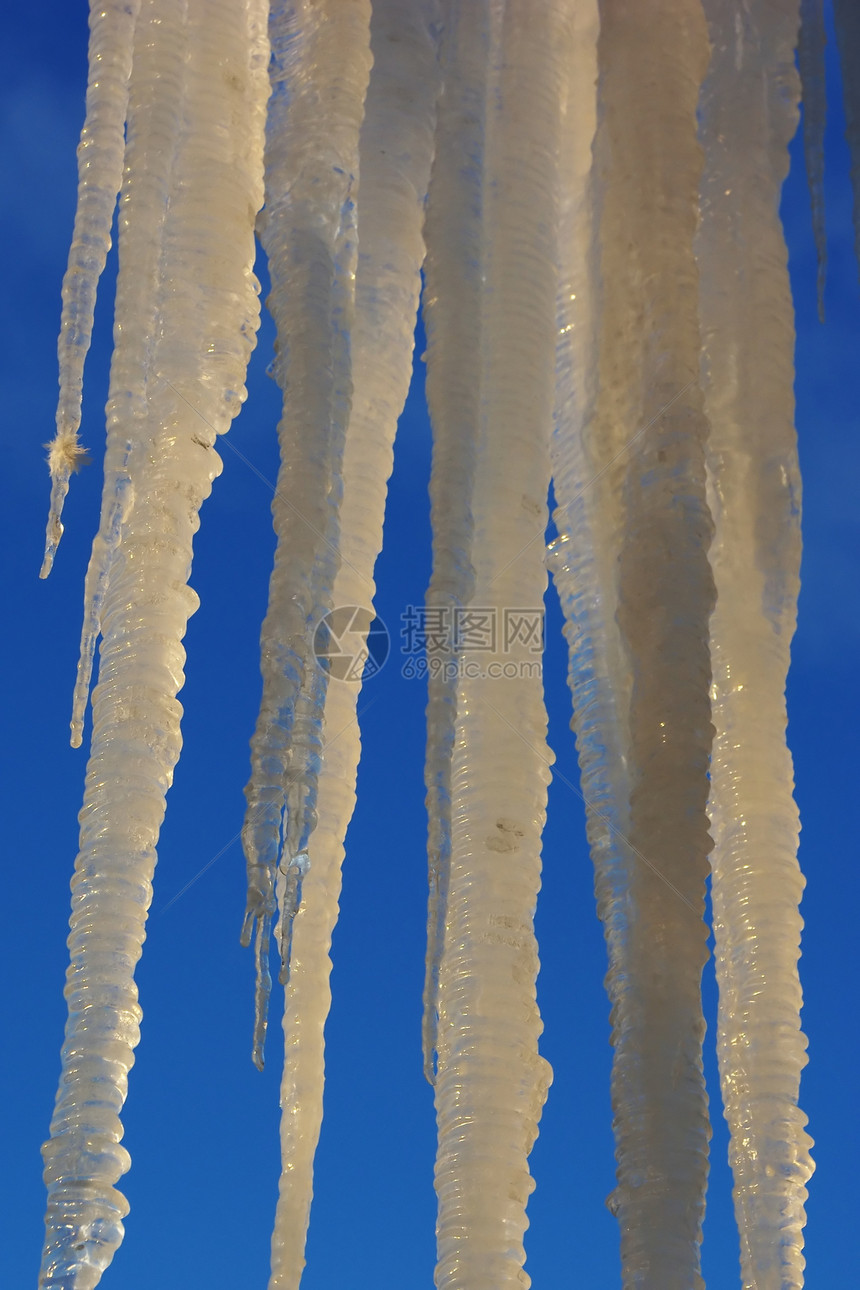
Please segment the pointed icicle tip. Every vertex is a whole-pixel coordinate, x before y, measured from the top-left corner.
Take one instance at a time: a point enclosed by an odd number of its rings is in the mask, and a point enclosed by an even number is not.
[[[60,431],[50,444],[45,444],[48,454],[47,461],[52,483],[44,556],[39,576],[44,580],[50,573],[63,531],[61,517],[71,475],[90,461],[86,448],[80,444],[74,431]]]

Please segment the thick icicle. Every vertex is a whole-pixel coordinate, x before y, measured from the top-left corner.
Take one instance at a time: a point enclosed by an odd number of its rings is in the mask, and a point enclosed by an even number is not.
[[[427,737],[425,776],[427,795],[429,897],[422,1039],[425,1077],[433,1084],[435,1077],[439,969],[443,948],[451,849],[451,762],[455,735],[457,678],[456,617],[473,597],[474,572],[471,562],[472,522],[471,510],[479,416],[483,246],[483,158],[490,70],[490,11],[485,3],[462,6],[448,5],[448,29],[443,46],[443,89],[439,104],[435,156],[428,200],[426,282],[423,307],[427,336],[427,399],[433,426],[433,456],[430,486],[433,545],[432,575],[426,598],[425,631],[428,674]]]
[[[778,215],[781,186],[788,169],[787,146],[796,128],[798,87],[793,57],[798,23],[798,0],[746,3],[705,0],[714,54],[702,97],[701,134],[705,152],[701,226],[698,238],[706,409],[712,429],[708,446],[709,492],[716,527],[712,558],[718,596],[712,623],[714,741],[709,808],[714,836],[712,893],[719,999],[718,1047],[725,1114],[729,1125],[745,1290],[798,1290],[803,1281],[802,1233],[811,1144],[797,1100],[806,1046],[800,1027],[801,994],[797,970],[801,926],[798,905],[804,883],[796,859],[799,824],[793,796],[792,762],[785,744],[786,715],[784,689],[799,586],[800,494],[792,395],[794,333],[786,249]]]
[[[292,850],[306,830],[297,816],[313,804],[326,679],[314,656],[313,634],[317,621],[330,607],[338,556],[337,535],[344,436],[351,398],[349,339],[353,319],[355,238],[354,209],[358,171],[358,138],[369,69],[369,0],[306,0],[294,7],[278,6],[271,16],[272,64],[266,159],[266,208],[260,225],[273,285],[268,304],[279,330],[275,375],[286,397],[279,432],[282,459],[272,509],[277,545],[261,639],[262,703],[252,742],[252,776],[246,789],[247,807],[243,836],[248,869],[248,902],[242,938],[247,945],[257,919],[257,992],[253,1060],[262,1066],[268,983],[269,928],[275,911],[275,876],[279,862],[292,883],[298,851]],[[287,975],[292,918],[283,910],[280,928],[283,978]]]
[[[458,677],[451,777],[451,862],[439,979],[436,1096],[439,1142],[436,1169],[438,1204],[436,1286],[441,1290],[499,1290],[531,1284],[523,1268],[527,1200],[533,1186],[527,1162],[550,1078],[549,1066],[537,1051],[541,1024],[534,994],[538,964],[533,918],[540,878],[540,843],[550,765],[540,672],[542,609],[546,578],[543,543],[546,521],[555,337],[558,142],[563,80],[571,33],[572,5],[510,0],[493,32],[494,4],[486,18],[497,42],[489,57],[499,69],[487,113],[483,192],[485,230],[478,385],[480,401],[476,475],[471,497],[473,592],[459,623],[461,673]],[[483,55],[465,42],[476,39],[464,21],[473,4],[452,5],[449,39],[458,42],[448,60],[468,64]]]
[[[120,274],[116,289],[114,342],[107,413],[107,433],[101,518],[86,577],[81,644],[71,719],[71,743],[76,747],[81,745],[95,649],[111,568],[134,492],[129,472],[132,446],[147,438],[148,390],[153,371],[153,353],[158,324],[158,288],[163,252],[163,233],[179,138],[187,38],[183,8],[144,0],[131,80],[125,164],[125,181],[120,203],[119,223],[126,264],[137,266],[135,272]],[[160,30],[158,41],[149,34],[157,24]]]
[[[855,0],[833,0],[833,6],[843,88],[843,98],[846,121],[846,134],[851,160],[851,179],[854,197],[853,215],[856,260],[860,266],[860,9]]]
[[[129,1164],[119,1120],[141,1016],[133,974],[141,949],[164,801],[180,746],[178,690],[183,680],[182,636],[197,599],[186,584],[198,509],[221,465],[213,447],[216,434],[227,429],[243,398],[244,374],[259,315],[254,259],[253,214],[262,202],[262,135],[267,86],[263,5],[191,0],[179,16],[187,24],[188,52],[176,120],[164,124],[176,142],[176,172],[183,180],[172,184],[155,292],[158,327],[143,417],[129,411],[125,426],[136,431],[127,469],[134,489],[104,603],[100,677],[93,699],[93,738],[81,824],[81,846],[74,875],[63,1068],[49,1140],[43,1150],[49,1199],[40,1286],[63,1290],[92,1290],[121,1240],[127,1203],[115,1185]],[[172,65],[175,5],[169,0],[148,4],[135,40]],[[120,277],[127,288],[142,266],[127,251],[121,225]],[[124,199],[130,223],[139,194],[131,174]],[[126,345],[125,316],[117,317],[117,345]],[[132,94],[131,113],[154,110]],[[129,134],[142,124],[133,114]]]
[[[823,183],[824,175],[824,140],[826,120],[826,75],[825,58],[826,36],[823,6],[823,0],[801,0],[801,21],[798,45],[798,66],[802,85],[804,157],[811,202],[813,232],[817,255],[817,302],[819,321],[824,322],[824,295],[827,271],[827,246]]]
[[[700,6],[692,0],[657,0],[646,7],[626,0],[600,0],[598,128],[595,143],[595,176],[600,239],[599,395],[588,431],[590,463],[622,503],[623,521],[617,553],[618,625],[633,677],[627,712],[630,796],[627,835],[635,860],[630,862],[629,925],[613,968],[613,1102],[619,1182],[610,1202],[621,1226],[623,1285],[631,1290],[687,1290],[702,1285],[699,1264],[709,1130],[701,1055],[704,1030],[699,983],[705,958],[704,896],[709,842],[705,810],[710,746],[708,624],[714,594],[707,554],[712,528],[705,497],[705,421],[698,384],[699,357],[696,268],[693,256],[701,162],[696,136],[697,96],[708,58],[707,32]]]
[[[61,517],[71,475],[86,456],[78,437],[81,415],[83,370],[92,332],[97,287],[111,244],[111,224],[122,180],[125,151],[124,127],[127,113],[134,35],[141,0],[90,0],[89,73],[85,120],[78,149],[78,202],[67,270],[63,282],[63,307],[58,345],[60,393],[56,417],[57,433],[49,448],[48,462],[51,478],[51,497],[41,578],[48,577],[63,530]]]
[[[343,654],[361,660],[374,592],[373,568],[381,546],[384,508],[396,423],[408,391],[423,247],[421,228],[432,152],[437,76],[435,44],[436,0],[374,0],[370,31],[373,62],[359,144],[361,183],[355,324],[352,337],[353,399],[343,465],[343,495],[340,516],[342,558],[335,581],[333,625]],[[291,967],[284,1018],[285,1064],[281,1090],[283,1170],[272,1250],[272,1290],[296,1290],[301,1275],[313,1182],[313,1160],[320,1130],[324,1073],[323,1031],[330,1001],[328,953],[337,912],[345,832],[353,809],[360,744],[356,713],[360,679],[335,672],[327,687],[317,805],[319,822],[309,842],[310,863],[303,884],[301,908],[294,922]]]

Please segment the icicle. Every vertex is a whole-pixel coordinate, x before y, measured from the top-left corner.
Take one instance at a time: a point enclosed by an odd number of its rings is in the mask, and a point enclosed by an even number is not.
[[[198,509],[219,469],[214,436],[226,430],[243,397],[244,374],[259,315],[254,264],[253,215],[262,202],[262,128],[267,90],[262,2],[244,9],[223,1],[192,0],[178,12],[171,0],[147,3],[136,42],[172,67],[178,20],[181,50],[189,49],[175,120],[164,116],[163,147],[175,147],[176,163],[157,279],[141,295],[158,319],[145,416],[128,413],[125,426],[136,431],[127,469],[134,495],[112,563],[103,609],[100,678],[93,698],[93,735],[73,892],[67,996],[69,1015],[50,1141],[43,1148],[49,1205],[40,1286],[57,1290],[93,1290],[122,1238],[127,1203],[115,1185],[129,1164],[119,1120],[141,1017],[133,975],[141,950],[164,801],[180,746],[178,690],[183,682],[182,636],[197,599],[186,584]],[[119,301],[136,295],[130,284],[143,267],[130,255],[121,230]],[[142,127],[138,114],[156,109],[131,90],[129,134]],[[126,196],[129,225],[137,214],[138,188],[130,174]],[[133,321],[117,313],[117,344],[122,346]],[[127,353],[114,363],[114,376],[134,365]],[[107,474],[105,509],[111,510],[112,475]]]
[[[129,476],[131,445],[147,439],[147,399],[158,321],[158,285],[163,253],[163,234],[179,136],[186,40],[183,6],[157,6],[157,17],[164,39],[140,38],[135,49],[130,94],[125,184],[120,203],[120,225],[126,264],[136,265],[136,272],[121,274],[117,282],[111,383],[107,408],[107,430],[101,522],[92,550],[85,584],[84,617],[71,723],[71,746],[80,747],[96,642],[100,633],[102,607],[109,583],[111,564],[122,537],[122,530],[134,491]],[[155,25],[154,0],[145,0],[140,22],[143,32]]]
[[[282,458],[272,510],[278,540],[262,637],[263,697],[252,746],[252,777],[246,789],[247,809],[243,833],[248,869],[248,904],[242,938],[247,945],[255,918],[269,926],[275,909],[275,872],[284,843],[286,872],[295,858],[289,851],[307,831],[295,811],[312,810],[325,686],[312,646],[317,620],[330,608],[338,557],[338,517],[344,437],[351,398],[349,338],[353,315],[355,239],[354,212],[358,167],[358,136],[370,62],[368,44],[369,2],[335,3],[331,0],[307,0],[293,9],[275,9],[271,21],[273,65],[267,136],[266,207],[261,224],[273,284],[269,304],[278,329],[277,379],[287,397],[279,430]],[[254,1061],[262,1067],[267,981],[266,938],[258,937]],[[291,918],[282,919],[282,949],[289,947]],[[282,977],[288,976],[289,963],[282,959]],[[301,703],[303,718],[296,724],[297,705]]]
[[[781,186],[788,169],[788,145],[796,128],[798,87],[794,64],[798,0],[731,4],[705,0],[714,54],[702,95],[701,131],[705,154],[701,226],[698,238],[706,407],[712,431],[708,446],[709,489],[716,527],[712,557],[718,596],[712,624],[714,742],[709,810],[714,836],[712,891],[717,973],[720,991],[718,1049],[740,1234],[743,1284],[751,1290],[799,1290],[803,1283],[802,1233],[811,1144],[797,1100],[806,1044],[800,1028],[801,994],[797,970],[801,924],[798,908],[803,882],[796,859],[799,824],[792,793],[792,761],[785,744],[785,682],[799,586],[800,496],[792,397],[794,334],[786,249],[778,215]]]
[[[490,16],[486,3],[449,7],[434,165],[428,200],[426,283],[423,307],[427,336],[427,399],[433,426],[433,458],[430,488],[433,535],[433,570],[426,600],[425,634],[428,671],[427,739],[425,777],[427,793],[429,897],[423,1021],[423,1069],[431,1085],[435,1080],[439,967],[442,956],[451,852],[451,767],[456,721],[456,619],[473,594],[471,502],[475,476],[475,454],[479,422],[483,214],[483,163],[490,54]]]
[[[511,0],[494,31],[494,4],[484,9],[483,31],[470,5],[452,6],[450,62],[467,70],[482,58],[486,30],[492,34],[491,65],[499,68],[487,111],[483,188],[486,241],[482,259],[478,461],[471,499],[474,592],[459,625],[462,674],[458,677],[451,777],[451,856],[443,952],[439,973],[436,1103],[439,1139],[436,1172],[438,1202],[436,1287],[443,1290],[466,1286],[526,1287],[523,1240],[526,1203],[533,1186],[527,1164],[551,1073],[537,1050],[541,1024],[534,993],[538,962],[532,919],[540,880],[540,842],[550,765],[540,672],[542,603],[547,578],[543,555],[552,411],[555,319],[558,143],[563,77],[569,47],[572,6]]]
[[[851,179],[854,197],[853,219],[855,234],[855,255],[860,266],[860,10],[854,0],[833,0],[833,7],[842,79],[844,108],[846,121],[846,136],[851,158]]]
[[[593,860],[598,913],[604,925],[609,962],[606,986],[614,1014],[621,1015],[629,1005],[624,997],[630,983],[627,959],[630,941],[630,888],[633,867],[642,862],[629,848],[628,714],[631,682],[629,661],[624,658],[616,620],[617,594],[614,554],[619,546],[622,502],[612,455],[599,466],[589,457],[589,429],[595,402],[595,289],[593,257],[591,158],[596,119],[596,96],[598,15],[597,1],[577,9],[573,60],[569,64],[568,100],[564,122],[561,172],[564,179],[560,237],[560,281],[556,383],[556,428],[552,443],[553,485],[558,505],[554,515],[558,536],[550,546],[550,566],[562,607],[569,650],[569,679],[589,842]],[[616,454],[619,466],[636,444],[620,445]],[[612,392],[603,390],[604,404]]]
[[[707,65],[708,41],[700,6],[691,0],[661,0],[647,6],[601,0],[599,120],[595,146],[601,285],[598,359],[600,392],[588,434],[591,463],[622,503],[623,523],[617,555],[618,625],[633,677],[628,704],[630,889],[629,927],[615,963],[613,1101],[619,1183],[610,1202],[621,1226],[623,1286],[683,1290],[702,1285],[699,1264],[709,1130],[701,1058],[703,1031],[699,978],[706,956],[703,911],[709,842],[705,812],[710,744],[708,626],[714,591],[707,556],[712,527],[705,499],[704,445],[706,430],[698,384],[699,351],[693,249],[701,159],[695,133],[698,88]]]
[[[126,469],[115,477],[114,492],[104,531],[96,535],[88,568],[85,589],[85,614],[74,695],[71,725],[71,745],[76,748],[82,745],[84,718],[88,700],[95,649],[101,626],[101,615],[108,589],[111,564],[120,544],[123,527],[133,505],[134,493],[131,477]],[[129,443],[126,453],[126,466],[131,449]]]
[[[127,112],[134,34],[141,0],[90,0],[89,73],[85,119],[78,150],[79,185],[77,210],[68,264],[63,283],[63,307],[59,340],[60,394],[56,417],[57,433],[49,448],[48,461],[52,484],[45,550],[40,578],[49,576],[63,530],[61,517],[71,475],[83,463],[86,453],[78,438],[81,415],[83,370],[92,332],[97,286],[111,243],[111,224],[122,179],[125,150],[124,126]]]
[[[280,924],[278,940],[281,963],[280,982],[285,985],[289,982],[293,924],[301,904],[302,882],[309,868],[308,847],[317,822],[316,806],[323,739],[322,726],[328,675],[315,658],[306,663],[301,686],[296,702],[286,769],[286,795],[281,857],[278,869],[284,877],[284,900],[279,902]],[[334,578],[326,580],[328,595],[331,599]],[[314,607],[327,613],[331,604]],[[335,468],[342,470],[342,452]]]
[[[361,654],[374,591],[373,569],[381,544],[387,480],[391,470],[395,426],[408,391],[423,246],[421,228],[431,159],[437,79],[435,52],[436,0],[375,0],[370,28],[373,62],[359,144],[361,183],[355,325],[352,337],[353,399],[343,465],[343,496],[339,520],[343,556],[335,580],[333,625],[343,648]],[[359,684],[334,675],[328,681],[316,807],[320,821],[309,839],[307,871],[302,881],[301,909],[293,924],[290,969],[284,1018],[285,1062],[281,1093],[281,1144],[284,1163],[272,1250],[272,1290],[296,1290],[301,1275],[313,1182],[313,1159],[320,1131],[324,1069],[323,1030],[330,1002],[328,949],[338,909],[344,839],[353,806],[360,745],[356,714]]]
[[[564,630],[569,649],[569,678],[589,844],[594,865],[597,909],[604,927],[609,963],[606,986],[614,1019],[627,1016],[632,1008],[630,963],[631,887],[635,867],[643,862],[629,847],[629,742],[630,664],[623,651],[617,624],[616,554],[621,538],[623,469],[636,449],[636,442],[605,443],[613,420],[625,426],[624,385],[601,389],[601,405],[607,412],[602,436],[595,434],[596,288],[593,241],[592,143],[596,124],[596,99],[598,16],[596,1],[577,8],[561,153],[562,194],[556,390],[556,427],[551,446],[558,536],[550,546],[549,561],[565,620]],[[612,398],[619,399],[615,416],[610,410]]]
[[[819,321],[825,322],[824,295],[827,271],[827,247],[823,184],[824,158],[824,141],[826,118],[826,76],[825,57],[826,35],[822,0],[801,0],[801,21],[798,48],[798,65],[802,86],[804,155],[811,202],[813,231],[817,255],[817,302]]]

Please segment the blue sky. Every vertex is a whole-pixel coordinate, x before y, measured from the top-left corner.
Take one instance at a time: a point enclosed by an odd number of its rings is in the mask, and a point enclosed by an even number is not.
[[[277,1177],[278,1030],[274,1027],[262,1076],[251,1066],[252,962],[237,942],[244,904],[244,867],[238,840],[259,686],[257,647],[273,544],[269,511],[278,394],[264,374],[273,336],[267,319],[251,371],[249,404],[228,436],[259,475],[222,442],[224,471],[204,509],[191,580],[203,603],[189,627],[183,755],[169,799],[147,941],[138,977],[144,1011],[143,1035],[124,1119],[133,1165],[123,1184],[132,1205],[126,1239],[104,1286],[220,1289],[265,1284]],[[68,746],[68,722],[79,635],[84,571],[97,515],[110,331],[110,279],[106,283],[87,379],[83,435],[95,462],[73,481],[62,546],[50,581],[38,581],[48,490],[41,446],[53,433],[60,284],[73,220],[76,140],[82,119],[86,36],[84,6],[49,2],[7,18],[0,83],[5,297],[2,378],[9,492],[1,513],[7,631],[4,635],[6,876],[0,919],[2,1195],[0,1231],[6,1285],[35,1285],[44,1202],[39,1151],[51,1114],[65,1011],[62,995],[68,898],[86,756]],[[860,478],[860,308],[841,106],[831,43],[826,191],[830,265],[825,328],[815,320],[815,265],[798,147],[783,203],[798,317],[798,423],[804,480],[805,544],[800,619],[789,691],[790,729],[803,825],[801,858],[808,880],[802,967],[810,1057],[801,1095],[816,1143],[808,1228],[808,1287],[840,1285],[855,1266],[851,1194],[857,1161],[855,981],[858,870],[854,847],[858,647],[856,479]],[[336,934],[326,1111],[304,1290],[384,1290],[432,1284],[434,1124],[431,1093],[420,1072],[420,1008],[424,947],[423,685],[402,677],[397,654],[365,689],[359,804],[349,835],[341,920]],[[538,990],[546,1027],[543,1048],[556,1073],[532,1161],[538,1187],[530,1205],[529,1268],[537,1287],[618,1282],[616,1224],[603,1204],[614,1178],[608,1093],[610,1055],[601,930],[594,914],[557,611],[550,597],[545,675],[556,764],[545,844],[544,890],[537,917],[543,967]],[[379,612],[396,634],[404,607],[421,602],[429,574],[428,472],[430,443],[419,363],[399,437],[387,518],[387,547],[378,567]],[[715,1122],[703,1268],[711,1287],[737,1285],[737,1253],[711,1035],[706,1042]],[[710,1019],[716,998],[709,967],[704,984]]]

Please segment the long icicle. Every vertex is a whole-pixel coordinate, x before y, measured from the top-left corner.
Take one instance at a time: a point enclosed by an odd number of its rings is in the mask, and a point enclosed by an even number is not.
[[[63,306],[58,347],[60,390],[56,419],[56,435],[49,447],[48,461],[51,478],[51,494],[41,578],[49,576],[63,531],[62,514],[71,474],[80,466],[86,451],[79,442],[84,362],[91,342],[97,287],[111,244],[111,225],[121,185],[126,152],[124,130],[128,106],[133,43],[141,0],[90,0],[89,74],[85,118],[78,150],[78,202],[67,270],[63,282]]]
[[[798,85],[793,61],[798,22],[798,0],[731,4],[705,0],[714,53],[702,97],[701,127],[705,163],[698,242],[706,409],[712,429],[708,446],[709,490],[716,528],[712,559],[718,596],[712,624],[714,742],[709,810],[714,836],[712,895],[719,1001],[718,1049],[740,1237],[743,1286],[751,1290],[799,1290],[803,1282],[802,1234],[807,1181],[812,1171],[805,1117],[796,1103],[807,1044],[800,1028],[801,994],[797,969],[801,924],[798,906],[804,884],[796,858],[799,827],[786,729],[785,681],[795,620],[800,558],[800,491],[792,391],[794,332],[786,249],[779,217],[780,191],[788,169],[788,145],[796,129]]]
[[[246,790],[247,803],[243,839],[248,869],[248,901],[242,940],[248,945],[256,919],[257,992],[253,1055],[262,1067],[267,1008],[269,937],[275,910],[275,877],[281,863],[287,888],[295,887],[307,857],[293,848],[307,831],[296,817],[313,803],[325,687],[313,651],[314,617],[330,605],[337,560],[337,495],[351,391],[348,337],[352,326],[355,243],[353,222],[358,172],[358,137],[369,70],[369,0],[305,0],[295,6],[279,5],[271,12],[272,90],[267,128],[266,202],[260,233],[269,259],[272,291],[268,302],[279,332],[274,374],[286,396],[279,432],[282,460],[271,511],[278,540],[261,638],[262,702],[252,742],[252,775]],[[293,910],[281,912],[282,978],[287,976]]]
[[[642,862],[629,847],[629,741],[630,663],[624,654],[616,620],[618,594],[616,564],[623,510],[620,463],[636,448],[621,441],[601,459],[592,440],[596,396],[595,367],[597,289],[594,259],[592,144],[596,126],[598,10],[597,1],[577,7],[562,140],[562,191],[555,430],[551,447],[557,535],[549,550],[549,563],[565,620],[564,629],[569,651],[569,680],[588,839],[593,863],[597,909],[604,928],[609,966],[605,982],[614,1020],[627,1016],[634,1003],[627,997],[635,982],[630,970],[631,878],[634,867]],[[600,391],[604,410],[611,397],[618,397],[617,410],[607,421],[625,425],[624,386]],[[614,1195],[609,1208],[618,1209]]]
[[[436,1102],[439,1141],[435,1177],[438,1202],[436,1287],[440,1290],[468,1287],[526,1287],[531,1283],[523,1268],[527,1200],[533,1186],[527,1163],[552,1072],[537,1050],[541,1026],[535,991],[538,962],[533,919],[540,878],[540,845],[550,764],[540,671],[542,610],[546,571],[543,552],[552,414],[556,291],[558,144],[564,74],[570,44],[572,5],[511,0],[501,13],[490,58],[499,69],[487,116],[484,189],[487,237],[480,348],[478,470],[472,497],[474,589],[469,609],[461,616],[455,734],[451,773],[451,860],[439,985]],[[459,24],[470,6],[460,6]]]
[[[187,41],[184,6],[159,6],[156,19],[153,0],[145,0],[140,21],[143,32],[159,22],[159,40],[141,36],[135,49],[130,95],[125,164],[126,178],[120,202],[121,229],[126,263],[135,265],[135,271],[118,276],[115,307],[114,347],[107,411],[107,432],[101,517],[86,576],[81,644],[72,708],[71,744],[81,746],[95,650],[112,563],[134,495],[129,469],[131,446],[147,436],[148,396],[158,324],[158,283],[162,272],[163,236],[179,138]]]
[[[213,446],[216,434],[227,430],[243,396],[244,375],[259,316],[251,213],[262,201],[262,126],[267,92],[262,4],[238,10],[231,3],[190,0],[186,10],[189,50],[179,116],[170,124],[177,137],[177,171],[185,180],[172,185],[156,292],[160,327],[148,392],[148,411],[128,461],[135,496],[125,524],[104,606],[100,678],[93,699],[94,726],[73,891],[63,1068],[49,1140],[43,1150],[49,1199],[40,1286],[57,1290],[93,1290],[122,1238],[127,1202],[114,1186],[129,1164],[119,1119],[141,1018],[133,976],[141,950],[165,797],[180,748],[180,706],[175,696],[183,681],[182,635],[197,599],[187,584],[197,512],[221,466]],[[174,4],[148,4],[138,42],[168,41]],[[120,275],[127,279],[139,270],[120,241]],[[123,316],[119,316],[117,342],[123,344]]]
[[[490,13],[487,4],[448,5],[442,53],[444,79],[437,122],[436,149],[428,199],[426,281],[423,308],[427,337],[427,399],[433,427],[433,453],[430,485],[433,559],[424,623],[428,689],[425,777],[428,821],[428,915],[422,1034],[424,1073],[431,1085],[435,1081],[439,972],[444,943],[445,916],[451,856],[451,767],[456,721],[456,669],[455,618],[471,600],[475,576],[471,561],[472,523],[471,509],[479,415],[482,266],[483,164],[490,58]]]
[[[827,246],[824,198],[824,141],[826,121],[826,70],[825,61],[826,35],[823,0],[801,0],[801,21],[798,45],[798,67],[802,86],[804,159],[810,195],[813,231],[817,257],[817,304],[819,320],[823,323],[825,319],[824,295],[827,271]]]
[[[600,246],[599,397],[589,432],[591,462],[611,478],[625,509],[618,558],[618,627],[633,670],[629,704],[629,842],[635,858],[630,871],[630,918],[625,951],[628,986],[613,999],[613,1105],[619,1180],[611,1202],[621,1227],[623,1278],[625,1290],[688,1290],[702,1285],[699,1267],[709,1131],[701,1052],[704,1028],[699,981],[707,953],[703,916],[709,842],[706,813],[710,743],[708,625],[714,594],[707,554],[712,528],[705,497],[705,422],[698,382],[699,357],[696,270],[693,254],[701,160],[696,134],[696,102],[708,55],[707,29],[695,0],[659,0],[644,7],[625,0],[600,0],[599,109],[595,157]]]
[[[284,1017],[285,1063],[281,1088],[283,1169],[272,1251],[272,1286],[282,1290],[299,1286],[313,1186],[313,1161],[321,1125],[324,1072],[324,1026],[330,1003],[330,941],[337,916],[346,829],[353,810],[360,740],[356,716],[361,667],[374,590],[373,568],[381,546],[387,480],[392,468],[395,427],[409,387],[414,327],[424,250],[421,229],[432,152],[437,76],[435,37],[438,14],[435,0],[375,0],[370,29],[373,62],[359,141],[361,189],[355,323],[352,340],[353,398],[344,456],[340,532],[343,555],[335,582],[333,627],[344,658],[352,651],[356,665],[352,673],[331,675],[326,693],[322,746],[324,753],[318,784],[318,824],[309,844],[309,868],[303,882],[302,902],[294,923],[291,965]]]
[[[855,242],[855,256],[860,268],[860,9],[854,0],[832,0],[842,80],[844,109],[846,121],[846,135],[851,161],[850,172],[854,198],[853,215]]]

